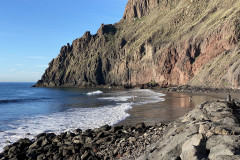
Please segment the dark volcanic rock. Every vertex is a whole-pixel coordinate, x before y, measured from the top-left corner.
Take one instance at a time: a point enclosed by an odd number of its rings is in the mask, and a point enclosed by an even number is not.
[[[36,136],[35,140],[31,141],[28,139],[21,139],[11,145],[5,147],[3,153],[0,153],[0,160],[15,159],[55,159],[77,159],[81,160],[98,159],[138,159],[142,160],[149,159],[184,159],[182,160],[207,159],[211,160],[220,159],[239,159],[240,157],[239,147],[240,129],[238,120],[231,112],[239,109],[240,106],[236,102],[234,106],[231,101],[213,101],[211,102],[206,102],[198,106],[192,111],[181,118],[173,122],[168,125],[160,124],[153,126],[147,126],[143,123],[140,123],[133,126],[124,125],[109,127],[111,126],[106,125],[96,129],[88,129],[83,132],[79,129],[74,132],[76,133],[67,132],[57,135],[50,133],[43,133]]]
[[[136,127],[136,129],[141,130],[140,132],[130,128],[135,128],[135,127],[131,126],[116,126],[112,127],[107,125],[101,127],[93,130],[89,129],[83,132],[79,129],[75,130],[75,133],[69,132],[65,132],[59,135],[56,135],[52,133],[42,133],[36,136],[33,142],[28,139],[21,139],[13,144],[5,147],[4,152],[0,154],[0,159],[22,159],[20,160],[29,159],[80,159],[84,160],[93,159],[113,159],[124,156],[127,157],[131,157],[131,154],[139,154],[144,151],[145,148],[141,145],[147,145],[155,141],[160,138],[163,128],[156,126],[147,127],[144,123],[136,125]],[[155,138],[145,142],[146,135],[143,136],[144,132],[142,131],[148,132],[148,139],[151,135],[155,135]]]
[[[92,35],[88,31],[82,37],[75,40],[72,43],[62,47],[58,56],[50,62],[48,67],[42,77],[35,86],[38,87],[82,87],[101,86],[105,85],[112,86],[124,86],[127,88],[135,86],[142,86],[142,88],[153,87],[158,85],[162,87],[175,86],[188,84],[195,85],[203,85],[217,87],[240,88],[240,64],[239,60],[240,20],[239,11],[240,13],[239,0],[233,0],[231,1],[221,0],[214,2],[207,0],[200,1],[186,0],[129,0],[123,18],[119,23],[107,25],[102,24],[96,35]]]

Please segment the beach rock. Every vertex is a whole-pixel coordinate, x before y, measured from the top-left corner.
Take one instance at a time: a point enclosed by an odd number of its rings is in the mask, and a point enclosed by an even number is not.
[[[128,139],[130,144],[135,144],[136,140],[136,138],[134,137],[129,137]]]
[[[213,137],[214,133],[210,131],[209,130],[206,134],[206,137],[209,139],[212,135]]]
[[[101,131],[97,134],[96,138],[101,138],[105,137],[105,133],[102,131]]]
[[[36,136],[33,141],[26,139],[22,139],[4,148],[4,151],[0,155],[0,160],[15,159],[88,159],[118,159],[118,158],[131,160],[132,159],[146,160],[147,159],[156,160],[160,159],[189,160],[200,159],[204,160],[211,159],[209,160],[222,159],[227,160],[238,159],[240,154],[239,150],[240,142],[240,129],[239,124],[230,109],[231,105],[223,101],[210,101],[197,106],[194,110],[190,112],[181,118],[167,125],[163,124],[148,126],[142,123],[131,126],[105,126],[90,130],[80,131],[74,133],[70,132],[65,132],[58,135],[47,133],[43,133]],[[215,117],[221,117],[217,121]],[[211,119],[215,119],[215,121],[211,121]],[[206,117],[203,119],[200,117]]]
[[[42,154],[38,156],[37,159],[38,160],[42,160],[46,159],[46,155],[44,154]]]
[[[234,148],[226,145],[224,144],[220,144],[216,146],[211,148],[210,151],[209,155],[209,159],[212,160],[219,159],[219,157],[224,156],[234,156],[235,154]]]
[[[74,132],[76,134],[78,134],[82,133],[82,130],[80,129],[75,129]]]
[[[37,147],[41,146],[42,142],[42,139],[37,139],[33,144],[28,147],[31,148],[39,148]]]
[[[119,130],[123,129],[123,128],[122,124],[121,126],[116,126],[112,127],[110,131],[115,132],[119,131]]]
[[[205,134],[209,131],[210,127],[208,124],[201,124],[199,127],[199,133],[201,134]]]
[[[194,136],[185,142],[182,146],[182,151],[181,156],[180,154],[181,159],[189,159],[187,160],[194,159],[207,158],[206,155],[206,150],[205,145],[206,147],[206,141],[205,137],[201,134],[195,134]]]
[[[85,151],[85,152],[81,157],[82,160],[87,160],[91,155],[92,154],[88,151]]]
[[[225,159],[233,159],[239,156],[240,152],[239,153],[238,149],[240,145],[239,139],[239,135],[232,135],[232,133],[239,132],[240,127],[230,109],[228,104],[223,101],[214,101],[210,102],[206,102],[202,104],[197,106],[194,110],[190,112],[183,117],[168,125],[167,129],[165,131],[161,140],[160,140],[150,148],[143,154],[138,157],[139,160],[150,159],[179,159],[179,158],[188,160],[199,159]],[[215,117],[220,117],[220,120],[211,121],[211,119],[215,119]],[[203,122],[200,115],[204,115],[205,119]]]

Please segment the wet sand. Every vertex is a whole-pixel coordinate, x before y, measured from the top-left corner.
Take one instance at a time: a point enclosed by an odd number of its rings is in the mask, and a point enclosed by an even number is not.
[[[190,111],[194,109],[194,107],[206,101],[215,100],[222,100],[226,99],[227,95],[227,93],[204,93],[202,94],[198,93],[186,94],[188,93],[166,92],[160,92],[165,94],[167,95],[162,98],[165,98],[165,101],[161,102],[144,105],[134,107],[130,110],[127,112],[131,115],[129,117],[119,123],[119,125],[126,124],[134,124],[138,123],[143,122],[149,125],[153,125],[157,123],[168,123],[173,121],[183,116]],[[240,93],[235,93],[231,94],[232,98],[238,98],[240,97]],[[189,98],[191,95],[191,99]]]

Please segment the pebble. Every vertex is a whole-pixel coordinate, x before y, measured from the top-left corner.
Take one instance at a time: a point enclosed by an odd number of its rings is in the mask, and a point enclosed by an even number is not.
[[[181,118],[167,125],[165,124],[160,124],[152,126],[147,126],[146,124],[142,123],[130,126],[113,126],[113,127],[106,125],[96,129],[82,131],[81,129],[77,129],[73,132],[65,132],[59,135],[42,133],[36,136],[34,140],[22,139],[8,146],[4,147],[4,151],[0,155],[0,160],[11,159],[77,159],[81,160],[94,159],[137,159],[142,160],[149,159],[153,160],[162,159],[224,159],[224,157],[228,157],[229,159],[239,157],[239,152],[234,152],[239,149],[240,145],[239,137],[240,129],[236,119],[229,108],[229,104],[223,101],[214,101],[210,102],[206,102],[198,106],[192,111]],[[210,121],[213,119],[217,121]],[[204,122],[202,119],[204,116]]]

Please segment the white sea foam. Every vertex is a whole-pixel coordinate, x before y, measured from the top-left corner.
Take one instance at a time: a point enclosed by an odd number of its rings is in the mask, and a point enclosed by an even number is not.
[[[118,105],[112,105],[100,107],[92,108],[82,108],[72,109],[64,112],[60,112],[47,115],[37,116],[31,118],[21,119],[16,122],[16,124],[12,124],[13,129],[1,132],[0,133],[0,152],[2,151],[3,147],[10,143],[7,142],[12,143],[16,141],[21,138],[27,138],[31,139],[38,134],[44,132],[53,132],[57,134],[66,131],[72,131],[77,128],[85,129],[92,128],[96,128],[106,124],[113,125],[123,120],[130,115],[126,112],[134,106],[151,103],[155,103],[157,102],[164,101],[164,94],[155,92],[151,90],[145,89],[137,89],[133,90],[125,91],[120,91],[103,94],[103,95],[109,97],[100,97],[100,99],[118,102]],[[98,90],[96,91],[87,93],[87,95],[91,95],[102,94],[102,91]]]
[[[153,90],[145,89],[138,89],[134,91],[139,94],[140,94],[141,98],[146,99],[143,101],[138,102],[138,105],[142,104],[155,103],[160,102],[166,100],[163,98],[161,98],[165,96],[165,94],[157,92],[151,91]]]
[[[98,98],[102,100],[106,100],[120,102],[128,101],[128,100],[133,98],[133,96],[119,96],[115,97],[106,97]]]
[[[99,90],[91,92],[89,92],[87,94],[88,96],[95,95],[102,94],[103,92]]]
[[[155,103],[160,102],[165,100],[166,99],[162,98],[163,96],[164,98],[165,94],[160,93],[152,91],[153,90],[145,89],[135,89],[133,90],[118,92],[111,93],[108,97],[101,97],[98,99],[104,100],[120,102],[130,101],[135,102],[134,105],[138,105],[151,103]]]
[[[15,129],[10,130],[2,132],[0,132],[0,152],[2,151],[3,147],[10,143],[7,141],[14,142],[21,138],[29,138],[31,139],[38,134],[44,132],[53,132],[57,134],[66,131],[72,131],[77,128],[85,129],[92,128],[96,128],[106,124],[113,125],[119,122],[130,115],[125,111],[132,108],[132,103],[124,103],[114,106],[108,106],[96,108],[82,108],[71,110],[67,112],[62,112],[48,115],[44,116],[38,116],[26,119],[20,120],[17,122],[21,124]]]

